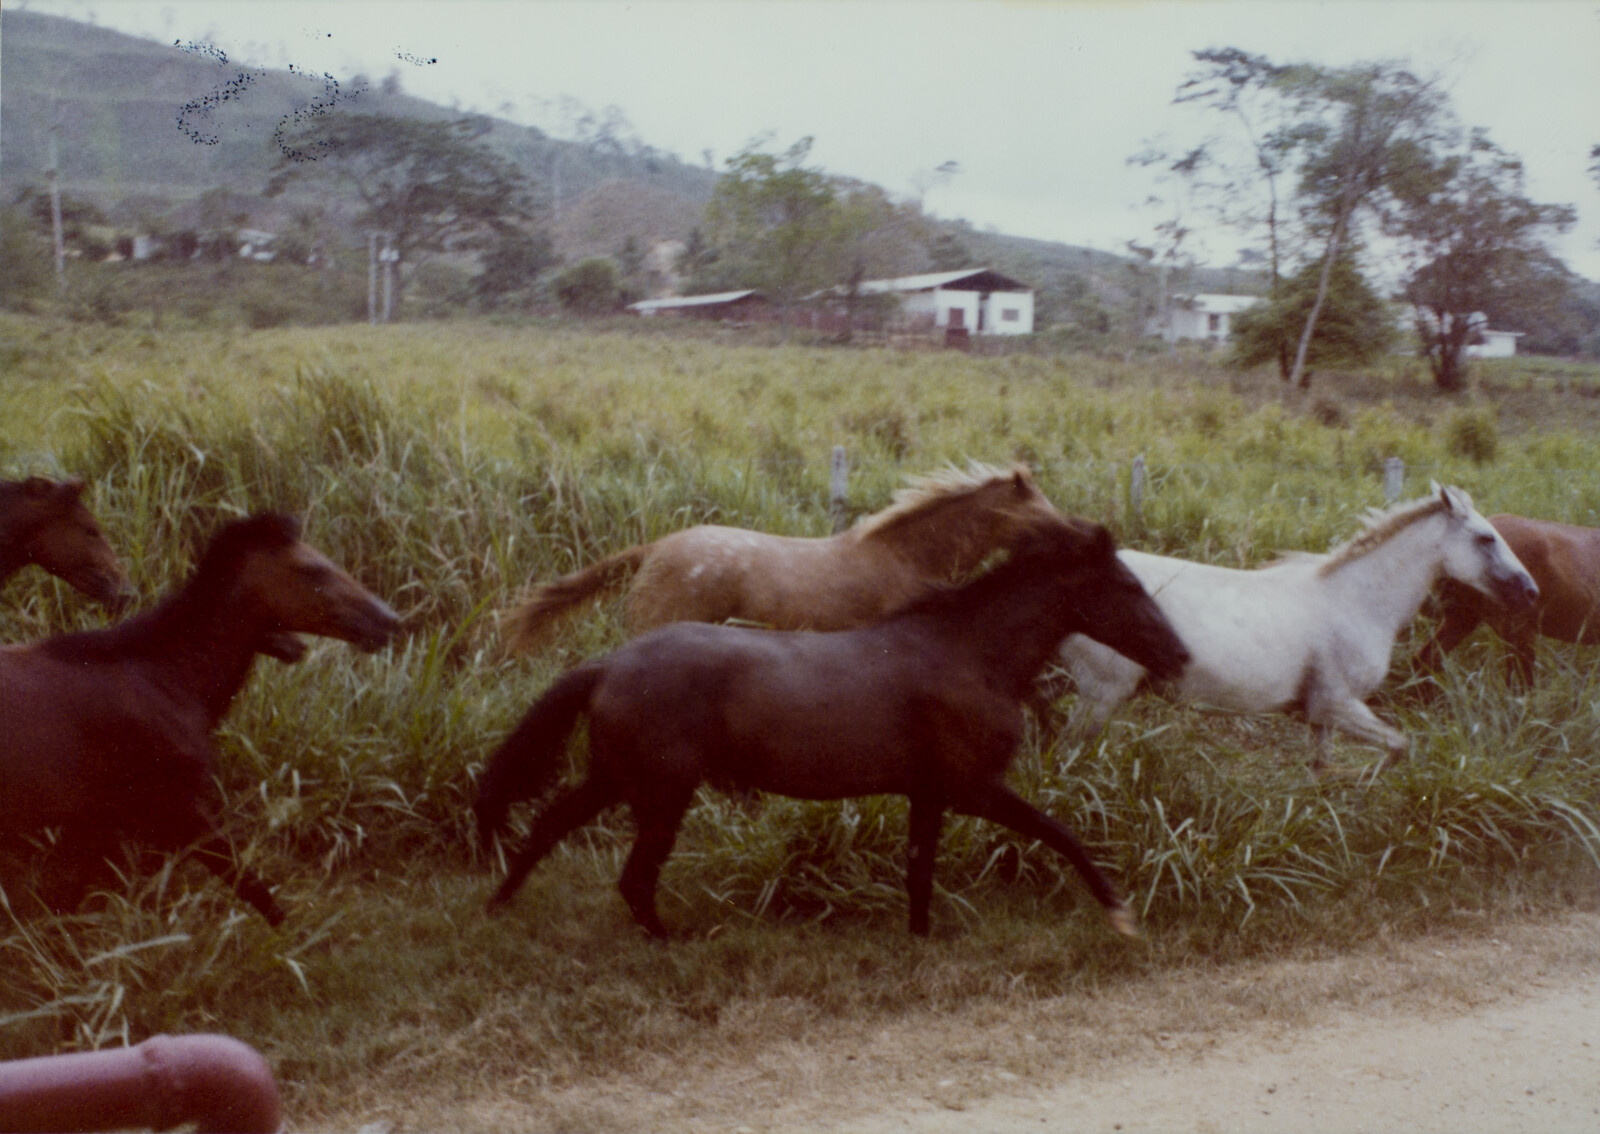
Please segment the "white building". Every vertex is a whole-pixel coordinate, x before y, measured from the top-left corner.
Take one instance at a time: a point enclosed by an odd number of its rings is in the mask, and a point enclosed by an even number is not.
[[[1470,359],[1515,357],[1517,351],[1517,339],[1523,336],[1523,332],[1494,330],[1489,327],[1487,314],[1475,312],[1468,316],[1469,334],[1463,350],[1464,356]],[[1409,313],[1410,324],[1404,328],[1408,332],[1414,332],[1419,323],[1431,328],[1437,325],[1437,319],[1433,312],[1427,309],[1411,309]]]
[[[926,274],[863,282],[859,289],[862,294],[894,294],[900,296],[900,317],[911,320],[932,316],[934,326],[943,329],[964,329],[974,334],[1021,335],[1034,333],[1034,289],[1000,273],[984,268]]]
[[[1233,319],[1239,313],[1262,302],[1262,297],[1211,293],[1200,293],[1192,295],[1175,295],[1168,314],[1153,316],[1146,325],[1146,334],[1171,341],[1184,340],[1201,340],[1221,345],[1231,341]]]

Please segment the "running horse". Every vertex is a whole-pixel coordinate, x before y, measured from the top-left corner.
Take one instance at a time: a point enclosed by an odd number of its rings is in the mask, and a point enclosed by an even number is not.
[[[951,809],[1002,824],[1067,856],[1119,932],[1138,933],[1132,911],[1064,824],[1038,811],[1005,785],[1004,777],[1023,734],[1023,704],[1067,633],[1084,632],[1131,656],[1158,675],[1176,676],[1188,657],[1183,645],[1131,573],[1116,560],[1114,542],[1104,528],[1062,519],[1023,535],[1004,563],[965,586],[945,586],[876,624],[836,633],[683,623],[662,627],[558,678],[488,761],[475,803],[478,836],[487,846],[516,801],[538,797],[562,769],[568,736],[582,716],[588,717],[589,757],[586,779],[560,791],[541,813],[491,900],[491,910],[511,901],[529,872],[561,839],[614,803],[627,802],[639,830],[618,884],[636,922],[655,937],[667,934],[654,903],[658,876],[699,785],[767,791],[816,800],[894,792],[910,798],[908,888],[911,932],[927,934],[936,849],[944,813]]]
[[[80,478],[57,482],[39,476],[19,481],[0,481],[0,585],[13,573],[33,563],[111,609],[120,609],[131,594],[118,560],[89,510],[80,500],[86,484]]]
[[[1527,569],[1538,586],[1540,594],[1531,609],[1507,607],[1447,578],[1440,587],[1441,619],[1434,633],[1417,655],[1416,664],[1424,672],[1437,672],[1444,657],[1485,621],[1512,649],[1506,661],[1507,678],[1527,689],[1534,682],[1536,639],[1541,635],[1572,644],[1600,645],[1600,530],[1508,514],[1496,514],[1488,520]]]
[[[265,514],[227,524],[214,536],[186,584],[150,611],[106,629],[67,634],[22,646],[0,647],[0,831],[22,833],[60,827],[49,905],[61,912],[75,908],[99,862],[125,838],[168,853],[193,845],[195,857],[275,926],[284,918],[266,883],[235,861],[213,815],[217,759],[211,736],[249,675],[255,655],[272,643],[286,650],[300,632],[338,638],[370,652],[385,643],[400,627],[395,613],[300,537],[298,522],[284,515]]]
[[[974,462],[965,470],[952,469],[913,480],[896,494],[889,507],[830,537],[788,537],[717,525],[696,526],[617,553],[576,572],[531,588],[506,619],[508,647],[515,652],[533,650],[543,641],[556,617],[632,578],[625,601],[625,625],[630,636],[675,621],[719,622],[734,619],[785,629],[839,630],[864,625],[976,568],[986,557],[1038,524],[1060,523],[1062,515],[1038,488],[1025,465],[1002,469]]]
[[[1337,729],[1387,750],[1385,768],[1407,755],[1407,737],[1377,717],[1364,702],[1387,674],[1394,641],[1440,578],[1448,578],[1511,607],[1527,609],[1540,593],[1537,585],[1503,538],[1474,508],[1470,496],[1459,488],[1435,486],[1430,495],[1371,515],[1360,534],[1326,554],[1294,554],[1255,570],[1238,570],[1133,551],[1121,551],[1120,558],[1145,586],[1194,655],[1180,680],[1160,691],[1175,698],[1240,713],[1299,711],[1311,722],[1317,739],[1312,772],[1323,773],[1330,730]],[[1080,635],[1063,644],[1063,661],[1080,695],[1073,723],[1079,733],[1099,731],[1116,707],[1137,693],[1146,676],[1142,665]]]

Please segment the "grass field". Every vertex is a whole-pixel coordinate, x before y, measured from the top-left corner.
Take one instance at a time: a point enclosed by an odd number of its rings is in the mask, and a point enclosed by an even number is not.
[[[507,917],[483,917],[491,870],[469,848],[472,775],[501,736],[560,669],[622,640],[614,606],[577,619],[541,657],[501,660],[493,620],[522,585],[691,524],[710,521],[805,536],[829,531],[828,456],[836,444],[849,452],[851,516],[882,509],[904,477],[952,462],[1025,460],[1062,510],[1111,522],[1126,545],[1231,565],[1257,565],[1283,549],[1326,550],[1383,500],[1383,460],[1404,459],[1406,498],[1437,480],[1467,487],[1484,512],[1511,511],[1600,527],[1600,370],[1527,358],[1484,367],[1469,398],[1441,399],[1406,359],[1369,374],[1319,375],[1310,393],[1287,395],[1271,375],[1232,373],[1203,354],[1117,359],[1021,352],[989,357],[754,342],[715,328],[470,324],[232,331],[113,329],[0,315],[0,475],[84,475],[91,502],[147,604],[178,582],[221,519],[268,506],[304,515],[308,537],[405,616],[405,638],[370,658],[324,642],[298,667],[262,661],[219,736],[229,828],[245,857],[276,882],[290,921],[274,932],[191,864],[138,875],[69,919],[40,916],[13,869],[0,918],[0,1058],[121,1043],[162,1030],[227,1030],[264,1050],[305,1124],[358,1091],[473,1080],[533,1094],[599,1066],[616,1071],[685,1043],[752,1044],[763,1028],[1087,987],[1201,956],[1232,958],[1426,927],[1458,910],[1593,904],[1600,856],[1600,687],[1590,654],[1546,645],[1537,689],[1514,697],[1499,679],[1499,645],[1480,635],[1458,652],[1433,707],[1385,695],[1377,708],[1414,738],[1412,759],[1374,783],[1313,785],[1305,774],[1305,727],[1283,719],[1229,719],[1142,700],[1091,743],[1034,736],[1015,766],[1023,794],[1076,827],[1146,919],[1146,943],[1115,942],[1065,863],[975,820],[950,823],[942,844],[931,941],[904,934],[903,804],[877,798],[832,805],[704,797],[663,877],[662,914],[683,936],[665,949],[638,936],[612,886],[630,835],[625,812],[574,836],[536,873]],[[12,579],[0,604],[0,642],[102,623],[99,610],[32,571]],[[1129,462],[1142,454],[1150,471],[1141,514],[1128,508]],[[1376,752],[1344,745],[1335,759],[1370,763]],[[1405,682],[1403,641],[1390,692]]]

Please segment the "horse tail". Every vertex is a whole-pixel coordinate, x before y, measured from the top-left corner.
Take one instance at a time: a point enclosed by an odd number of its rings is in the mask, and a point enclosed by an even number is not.
[[[575,667],[560,677],[535,703],[487,762],[473,806],[480,843],[486,845],[503,825],[512,804],[541,795],[559,773],[567,739],[589,702],[606,669],[601,661]]]
[[[652,545],[641,544],[601,560],[583,569],[534,587],[527,591],[518,606],[505,616],[507,653],[525,653],[534,649],[543,641],[554,617],[583,601],[619,585],[636,571],[647,556]]]

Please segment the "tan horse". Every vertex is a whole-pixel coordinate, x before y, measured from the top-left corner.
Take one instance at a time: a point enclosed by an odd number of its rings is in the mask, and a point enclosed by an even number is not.
[[[697,526],[615,554],[577,572],[532,588],[506,617],[507,647],[515,653],[538,647],[556,617],[632,578],[624,612],[630,635],[676,621],[718,622],[735,619],[786,629],[836,630],[867,624],[975,568],[990,554],[1044,523],[1061,523],[1061,514],[1039,490],[1025,465],[1002,469],[973,462],[965,472],[954,468],[912,481],[895,495],[891,506],[828,538],[787,537],[715,525]]]

